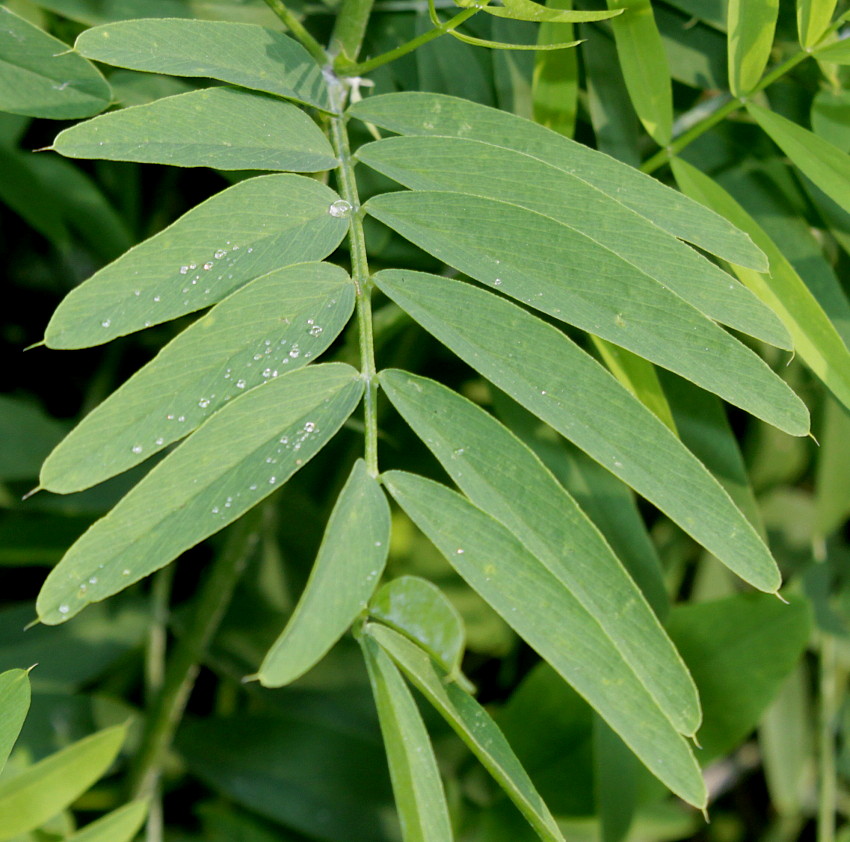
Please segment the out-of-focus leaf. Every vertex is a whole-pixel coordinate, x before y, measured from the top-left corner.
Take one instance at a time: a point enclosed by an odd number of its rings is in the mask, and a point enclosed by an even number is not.
[[[142,825],[147,815],[148,809],[148,803],[144,801],[133,801],[117,809],[89,824],[69,838],[66,842],[131,842]]]
[[[845,153],[850,152],[850,91],[820,91],[814,97],[811,110],[811,121],[814,132],[819,136]]]
[[[0,480],[4,481],[29,479],[37,476],[39,465],[62,436],[65,430],[64,425],[51,418],[32,402],[17,398],[0,395],[0,472]]]
[[[775,562],[753,529],[714,479],[667,428],[624,389],[602,367],[570,341],[563,333],[497,296],[460,282],[414,272],[384,271],[375,275],[376,284],[423,326],[478,371],[656,505],[743,578],[763,590],[774,591],[780,583]],[[599,406],[605,406],[609,424],[599,425]],[[665,465],[666,475],[659,476],[658,464]],[[509,345],[504,344],[506,331],[512,338]],[[635,440],[642,442],[642,448],[634,448]]]
[[[157,356],[80,422],[46,460],[41,472],[41,486],[61,494],[92,486],[141,462],[190,433],[234,398],[311,362],[330,346],[350,317],[354,304],[354,287],[344,269],[324,263],[304,263],[268,273],[236,291],[164,347]],[[186,295],[197,294],[192,281],[184,280]]]
[[[352,412],[362,394],[363,384],[358,372],[345,364],[334,363],[297,370],[233,400],[150,472],[107,516],[99,521],[74,544],[43,584],[37,603],[39,620],[52,626],[71,618],[87,605],[118,592],[174,559],[177,555],[224,527],[273,492],[326,444]]]
[[[634,756],[620,738],[598,717],[594,717],[593,726],[594,772],[594,786],[601,831],[600,842],[621,842],[628,834],[637,806],[640,771]]]
[[[265,657],[257,675],[264,686],[278,687],[291,682],[306,672],[325,655],[360,614],[364,612],[386,563],[390,530],[390,512],[386,497],[362,460],[358,460],[341,492],[328,522],[320,549],[305,589],[286,627]]]
[[[672,79],[699,90],[728,90],[727,73],[727,39],[712,26],[698,22],[694,16],[680,14],[656,3],[653,9],[668,59]],[[684,130],[684,126],[674,127],[674,135]],[[689,116],[693,118],[694,114],[690,111]]]
[[[533,113],[534,121],[570,138],[574,133],[578,102],[578,61],[576,50],[563,50],[538,53],[535,59],[532,88]],[[540,26],[537,42],[549,44],[571,41],[574,36],[572,23],[543,22]],[[547,0],[547,8],[554,9],[572,9],[572,0]]]
[[[163,231],[140,244],[99,271],[65,297],[51,318],[44,339],[51,348],[77,348],[101,344],[119,336],[210,306],[244,284],[275,269],[307,261],[322,260],[335,249],[347,232],[348,220],[328,212],[338,195],[317,181],[303,176],[283,174],[263,176],[240,182],[195,207]]]
[[[0,771],[2,771],[18,736],[29,709],[30,701],[30,684],[27,669],[11,669],[0,674]]]
[[[445,794],[430,739],[414,700],[396,666],[371,637],[363,635],[361,643],[378,711],[396,804],[399,815],[404,842],[449,842],[453,837]]]
[[[616,650],[606,639],[592,632],[594,620],[589,617],[580,624],[575,598],[504,526],[448,488],[415,475],[394,471],[382,475],[390,493],[460,574],[534,648],[592,704],[653,773],[682,798],[698,806],[705,802],[705,790],[690,749]],[[576,618],[576,633],[567,639],[558,630],[566,615]]]
[[[532,0],[503,0],[503,6],[483,6],[484,11],[495,16],[517,20],[553,23],[577,23],[604,20],[614,18],[623,11],[596,11],[572,10],[572,5],[559,6],[551,4],[543,5]],[[466,6],[472,3],[461,2],[457,5]]]
[[[96,733],[65,748],[12,777],[5,778],[0,784],[0,840],[10,839],[40,826],[74,801],[108,770],[120,750],[126,735],[126,726],[116,726]]]
[[[337,164],[330,144],[315,124],[300,108],[272,97],[223,86],[185,93],[159,99],[147,104],[112,112],[64,130],[54,140],[53,149],[66,157],[148,162],[189,167],[203,166],[226,170],[242,169],[311,172],[330,169]]]
[[[808,49],[816,45],[828,27],[836,6],[836,0],[797,0],[797,19],[800,44],[804,49]]]
[[[654,17],[650,0],[608,0],[608,8],[612,10],[625,10],[624,14],[612,19],[610,23],[615,38],[620,66],[636,112],[650,136],[661,146],[668,144],[672,137],[673,108],[672,103],[672,88],[668,61]]]
[[[37,5],[85,25],[90,26],[121,20],[143,18],[192,18],[257,23],[267,25],[280,22],[277,16],[262,4],[249,0],[109,0],[108,4],[100,0],[35,0]]]
[[[87,29],[76,39],[75,50],[90,59],[130,69],[190,77],[212,78],[290,99],[328,111],[330,106],[327,88],[319,66],[298,42],[274,30],[251,24],[172,19],[149,19],[117,22]]]
[[[193,89],[192,83],[176,77],[119,69],[113,71],[109,77],[109,82],[112,88],[115,102],[125,108],[149,103],[159,99],[187,93]]]
[[[670,233],[724,259],[762,271],[766,268],[766,259],[748,237],[714,212],[672,190],[658,181],[606,155],[522,118],[474,103],[438,94],[406,92],[372,97],[352,105],[348,110],[349,114],[398,134],[456,137],[479,141],[522,152],[575,176],[602,191]]]
[[[408,678],[446,720],[508,795],[542,839],[548,842],[564,842],[555,822],[499,728],[474,698],[449,680],[450,676],[441,672],[421,649],[394,631],[371,622],[365,626],[364,633],[373,637],[396,662]]]
[[[401,576],[382,586],[374,596],[369,605],[370,616],[412,639],[428,653],[449,675],[451,680],[458,676],[465,645],[465,632],[461,615],[437,586],[425,579],[413,576]]]
[[[850,411],[827,396],[823,409],[824,415],[818,438],[821,445],[816,465],[815,498],[815,534],[819,537],[827,536],[840,526],[850,511],[850,446]]]
[[[90,116],[101,111],[109,105],[111,94],[109,86],[95,67],[81,56],[68,50],[67,45],[20,17],[4,6],[0,6],[0,61],[3,71],[0,81],[0,110],[37,117],[56,119],[70,119]]]
[[[779,10],[779,0],[728,0],[727,23],[728,44],[729,82],[731,93],[735,96],[743,96],[749,93],[759,82],[769,59]]]

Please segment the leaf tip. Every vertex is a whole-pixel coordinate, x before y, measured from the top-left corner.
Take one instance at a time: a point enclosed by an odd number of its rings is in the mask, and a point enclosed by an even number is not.
[[[33,496],[40,491],[44,490],[44,486],[38,485],[26,493],[21,498],[22,502],[27,500]]]

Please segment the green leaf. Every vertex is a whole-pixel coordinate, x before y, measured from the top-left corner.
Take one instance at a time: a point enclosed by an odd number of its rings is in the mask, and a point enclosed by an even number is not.
[[[737,97],[746,95],[753,90],[760,80],[769,60],[779,11],[779,0],[729,0],[727,16],[728,50],[728,74],[731,93]]]
[[[0,441],[4,442],[0,450],[0,481],[27,480],[37,476],[39,465],[64,433],[64,426],[49,416],[34,403],[18,398],[0,395]]]
[[[390,515],[388,503],[376,480],[369,474],[363,460],[357,460],[330,516],[318,555],[305,588],[285,628],[265,657],[257,675],[264,686],[279,687],[291,682],[305,673],[321,659],[365,609],[386,564],[390,527]]]
[[[570,592],[501,524],[456,493],[432,481],[396,470],[383,474],[384,486],[463,578],[522,636],[525,640],[590,702],[646,765],[663,782],[685,800],[698,806],[705,803],[704,785],[690,749],[610,642],[599,633],[596,621],[583,612]],[[575,617],[574,632],[568,636],[561,632],[565,616]]]
[[[828,27],[836,6],[836,0],[797,0],[797,20],[800,44],[805,49],[810,49],[818,43]]]
[[[313,179],[295,175],[269,175],[242,181],[195,207],[163,231],[140,244],[75,288],[60,304],[47,327],[44,341],[51,348],[78,348],[101,344],[114,338],[210,306],[253,279],[277,269],[300,262],[322,260],[335,249],[347,232],[349,221],[328,211],[339,195]]]
[[[232,399],[306,364],[324,352],[339,334],[354,310],[354,286],[344,269],[324,263],[304,263],[268,273],[236,291],[164,347],[157,356],[87,416],[47,458],[41,472],[41,487],[60,493],[70,493],[93,485],[136,465],[194,430]]]
[[[810,116],[813,131],[819,136],[835,146],[845,153],[850,152],[850,91],[828,91],[824,90],[817,93],[813,99]]]
[[[503,299],[460,282],[414,272],[384,271],[375,275],[376,284],[430,332],[482,374],[652,502],[738,574],[758,588],[773,592],[779,585],[778,569],[765,546],[719,484],[662,423],[617,383],[614,378],[558,330]],[[607,423],[598,423],[602,413]]]
[[[52,149],[67,157],[148,162],[190,167],[204,166],[225,170],[241,169],[310,172],[330,169],[337,164],[332,148],[315,123],[300,108],[271,97],[226,87],[215,87],[162,98],[150,103],[112,112],[65,130],[55,139]]]
[[[1,773],[20,732],[30,706],[30,684],[27,669],[11,669],[0,674],[0,771]]]
[[[503,0],[503,6],[483,6],[483,10],[489,14],[499,17],[525,21],[557,23],[577,23],[610,19],[622,13],[617,11],[573,11],[570,7],[560,8],[556,6],[545,6],[530,0]],[[470,3],[458,3],[462,6],[473,5]]]
[[[458,40],[462,42],[470,45],[500,50],[508,50],[545,51],[560,50],[570,48],[577,46],[580,42],[576,41],[561,43],[542,44],[538,43],[534,44],[519,44],[510,42],[498,41],[469,36],[454,29],[450,29],[449,34]]]
[[[611,20],[610,24],[615,38],[620,66],[635,110],[644,127],[651,137],[661,146],[668,144],[672,138],[673,108],[669,65],[663,43],[656,24],[650,0],[608,0],[608,8],[612,10],[625,10],[624,14]]]
[[[638,790],[642,776],[633,756],[619,737],[597,715],[592,722],[594,790],[601,831],[600,842],[622,842],[627,836],[634,817],[638,798]]]
[[[188,18],[238,20],[246,22],[269,24],[279,22],[278,18],[268,9],[250,0],[121,0],[105,3],[101,0],[36,0],[38,6],[55,12],[70,19],[89,26],[125,19],[147,18],[184,17]]]
[[[320,68],[303,47],[291,38],[273,30],[252,24],[173,19],[148,19],[117,22],[87,29],[77,39],[74,49],[88,58],[116,66],[137,70],[188,77],[211,78],[290,99],[327,111],[331,111],[327,88]]]
[[[401,825],[401,834],[404,842],[450,842],[453,837],[446,799],[430,739],[413,698],[397,668],[371,637],[364,635],[360,640],[378,711],[396,804]]]
[[[841,526],[850,511],[850,448],[846,445],[850,439],[850,415],[844,407],[827,397],[824,402],[822,425],[818,437],[821,447],[816,466],[815,497],[815,532],[817,537],[826,537]]]
[[[460,138],[398,137],[371,143],[358,149],[358,158],[376,170],[417,191],[449,191],[511,203],[551,218],[569,230],[509,209],[529,226],[548,225],[539,236],[557,236],[547,249],[570,248],[570,271],[593,271],[595,280],[588,289],[605,288],[612,280],[597,278],[597,263],[607,259],[621,268],[614,277],[648,276],[712,318],[788,349],[791,342],[778,318],[741,285],[733,283],[728,274],[614,198],[587,184],[576,172],[567,172],[536,158],[495,145]],[[510,216],[493,223],[494,205],[477,205],[469,211],[474,223],[488,228],[494,251],[505,239],[502,232],[512,224]],[[425,197],[403,199],[383,195],[368,203],[368,209],[390,204],[398,215],[397,202],[425,202]],[[493,271],[478,278],[489,283],[502,272],[493,260],[505,261],[501,247],[482,264]],[[522,267],[530,266],[530,253],[515,239],[513,248],[522,254]],[[444,211],[441,207],[428,227],[437,230]],[[628,297],[612,291],[620,302]],[[559,286],[567,279],[558,277]]]
[[[484,766],[515,804],[541,838],[547,842],[563,842],[563,838],[555,821],[499,728],[486,711],[474,698],[450,680],[450,676],[442,672],[421,649],[399,634],[378,624],[370,623],[364,627],[364,633],[374,638],[399,666],[408,678],[445,719]]]
[[[522,152],[569,173],[597,188],[673,235],[696,245],[720,257],[761,270],[766,267],[765,257],[751,242],[747,236],[719,216],[650,177],[606,155],[522,118],[468,101],[438,94],[408,92],[381,95],[353,104],[347,112],[362,120],[403,135],[460,137],[492,144]]]
[[[70,119],[90,116],[101,111],[109,105],[111,94],[109,86],[96,68],[82,57],[68,50],[67,45],[20,17],[4,6],[0,6],[0,110],[13,113],[52,119]]]
[[[551,52],[540,52],[535,59],[532,87],[532,107],[535,122],[569,137],[574,134],[578,102],[578,58],[576,50]],[[572,40],[574,35],[572,23],[543,22],[540,27],[537,42],[549,44]],[[547,0],[547,7],[553,11],[572,8],[572,0]]]
[[[148,812],[148,801],[132,801],[89,824],[69,838],[66,842],[131,842],[144,822]]]
[[[438,587],[429,581],[415,576],[401,576],[385,584],[376,592],[369,605],[369,616],[380,621],[416,642],[449,676],[449,680],[455,680],[459,677],[465,644],[465,632],[462,617],[454,606]]]
[[[850,212],[850,155],[790,120],[762,107],[747,103],[747,110],[751,116],[792,161],[811,181],[845,210]],[[848,63],[850,63],[850,51],[848,51]],[[826,58],[821,52],[818,57]]]
[[[108,770],[117,756],[126,736],[126,726],[115,726],[98,732],[74,743],[42,760],[13,777],[6,777],[0,784],[0,840],[10,839],[38,827],[71,804]]]
[[[460,396],[435,382],[403,372],[390,370],[379,375],[382,387],[394,405],[473,503],[508,529],[539,562],[558,586],[568,591],[573,607],[560,618],[560,632],[567,640],[589,635],[602,648],[613,649],[621,660],[621,669],[630,669],[678,731],[693,735],[700,722],[699,702],[692,681],[653,612],[604,539],[564,489],[526,446],[490,415]],[[492,453],[500,454],[494,463]]]
[[[675,178],[684,192],[722,214],[749,233],[770,258],[771,270],[769,274],[761,274],[740,266],[731,266],[738,277],[782,319],[792,337],[796,351],[809,368],[817,375],[841,402],[850,408],[850,353],[833,325],[815,298],[778,247],[736,201],[712,179],[681,159],[674,159],[671,164]]]
[[[363,206],[367,212],[430,253],[472,277],[547,314],[591,332],[679,374],[792,435],[808,433],[808,413],[802,402],[778,376],[755,354],[658,282],[585,234],[547,217],[510,204],[463,194],[421,191],[376,195]]]
[[[51,626],[71,618],[88,604],[108,597],[173,560],[177,555],[218,531],[273,492],[327,443],[358,404],[364,386],[358,372],[346,365],[340,363],[312,366],[287,374],[230,402],[132,489],[107,516],[96,523],[71,548],[44,583],[36,604],[40,620]]]

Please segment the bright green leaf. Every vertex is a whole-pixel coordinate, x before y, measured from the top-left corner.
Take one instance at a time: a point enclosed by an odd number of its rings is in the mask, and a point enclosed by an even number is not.
[[[684,192],[722,214],[749,233],[770,258],[771,270],[769,274],[762,274],[733,264],[732,268],[741,280],[782,319],[793,339],[795,349],[805,363],[846,406],[850,407],[850,353],[833,325],[815,298],[778,247],[736,201],[712,179],[681,159],[674,159],[671,165],[678,184]]]
[[[271,97],[227,87],[215,87],[158,99],[148,104],[112,112],[62,131],[55,140],[52,148],[66,157],[148,162],[190,167],[204,166],[225,170],[241,169],[310,172],[330,169],[337,164],[332,148],[315,123],[298,107]]]
[[[404,842],[450,842],[453,838],[446,800],[431,742],[414,700],[396,666],[371,637],[363,635],[361,645],[368,670],[378,712]]]
[[[126,736],[126,726],[116,726],[95,733],[51,755],[16,775],[5,779],[0,784],[0,840],[10,839],[38,827],[71,804],[108,770],[117,756]]]
[[[611,11],[587,11],[583,10],[575,11],[568,7],[547,6],[530,0],[503,0],[503,6],[484,6],[483,10],[494,16],[525,21],[557,23],[575,23],[604,20],[615,17],[623,12]],[[460,3],[461,7],[468,4]]]
[[[27,669],[11,669],[0,674],[0,771],[2,771],[19,734],[29,709],[30,701],[30,684]]]
[[[330,346],[350,317],[354,304],[354,287],[344,269],[324,263],[304,263],[268,273],[236,291],[164,347],[159,354],[88,415],[48,457],[40,474],[42,487],[63,494],[89,487],[131,467],[187,435],[232,399],[314,360]]]
[[[242,181],[195,207],[163,231],[140,244],[99,271],[65,297],[49,322],[44,339],[51,348],[77,348],[101,344],[119,336],[210,306],[249,281],[283,266],[323,259],[335,249],[347,232],[348,220],[328,212],[338,195],[314,179],[295,175],[269,175]]]
[[[814,47],[819,41],[828,27],[835,9],[837,0],[797,0],[797,19],[800,44],[805,50]]]
[[[779,0],[729,0],[727,16],[728,50],[728,76],[731,93],[735,96],[745,96],[758,84],[767,65],[770,56],[779,9]]]
[[[358,372],[346,365],[337,363],[308,367],[281,377],[230,402],[155,468],[119,502],[111,512],[86,532],[71,548],[45,581],[36,604],[40,620],[51,626],[71,618],[88,604],[108,597],[173,560],[177,555],[218,531],[277,489],[328,442],[355,408],[364,388]]]
[[[308,582],[285,628],[263,660],[258,676],[263,686],[278,687],[291,682],[306,672],[321,659],[365,609],[386,564],[390,527],[390,515],[388,503],[376,480],[370,476],[363,461],[358,460],[341,492],[328,522],[322,543]]]
[[[364,633],[374,638],[399,666],[407,677],[447,721],[516,805],[540,837],[547,842],[564,842],[555,821],[499,728],[486,711],[474,698],[450,680],[449,676],[439,670],[425,652],[402,636],[378,624],[370,623],[364,627]]]
[[[17,15],[4,6],[0,6],[0,110],[13,113],[52,119],[70,119],[90,116],[101,111],[109,105],[111,94],[109,86],[95,67],[79,55],[69,51],[66,45]]]
[[[672,89],[669,66],[663,43],[656,24],[650,0],[608,0],[608,8],[612,10],[625,10],[625,13],[611,20],[610,24],[615,38],[620,66],[636,112],[650,136],[661,146],[668,144],[672,137],[673,110]]]
[[[428,330],[474,368],[652,502],[738,574],[758,588],[772,592],[779,586],[779,572],[765,545],[719,485],[673,434],[600,366],[558,330],[503,299],[465,283],[413,272],[385,271],[375,275],[376,284]],[[607,423],[598,423],[603,414]]]
[[[606,193],[666,231],[725,259],[760,270],[766,267],[765,257],[744,234],[718,215],[648,176],[606,155],[522,118],[471,102],[439,94],[406,92],[382,95],[363,100],[348,108],[348,114],[399,134],[458,137],[496,145],[522,152],[569,173]]]
[[[89,824],[69,838],[66,842],[131,842],[142,825],[148,813],[148,803],[144,801],[133,801],[117,809]]]
[[[547,314],[606,339],[679,374],[792,435],[802,435],[809,431],[808,413],[802,402],[778,376],[754,353],[658,282],[585,234],[548,217],[513,205],[463,194],[416,192],[382,194],[371,199],[364,207],[367,212],[435,256],[476,279]]]
[[[380,621],[413,640],[433,658],[454,680],[459,674],[465,643],[465,633],[462,617],[454,606],[438,587],[429,581],[415,576],[401,576],[383,585],[375,594],[369,605],[369,616]]]
[[[705,802],[704,785],[690,749],[609,641],[599,634],[597,622],[579,608],[574,597],[504,526],[454,492],[430,480],[397,471],[383,474],[384,484],[403,509],[449,561],[459,574],[547,661],[590,702],[654,774],[682,798],[698,806]],[[561,631],[565,615],[575,617],[574,633],[566,636]]]
[[[447,472],[474,504],[505,526],[536,557],[557,584],[568,591],[574,607],[561,615],[561,633],[567,640],[590,635],[589,640],[605,639],[597,645],[617,651],[624,669],[631,669],[678,731],[693,735],[700,722],[699,702],[692,681],[649,606],[599,532],[563,488],[526,446],[489,414],[436,382],[393,369],[380,374],[382,387],[400,413],[440,461]],[[494,451],[500,455],[495,463],[491,457]]]
[[[274,94],[328,111],[330,107],[327,88],[320,68],[303,47],[291,38],[273,30],[252,24],[176,19],[148,19],[117,22],[87,29],[77,38],[75,49],[87,58],[130,69],[189,77],[213,78],[240,86]]]

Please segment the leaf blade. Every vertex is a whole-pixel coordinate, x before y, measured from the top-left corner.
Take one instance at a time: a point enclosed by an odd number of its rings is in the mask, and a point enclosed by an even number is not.
[[[728,58],[728,75],[731,93],[735,96],[747,95],[758,84],[769,60],[779,9],[779,0],[729,0],[727,16]]]
[[[89,824],[69,838],[67,842],[131,842],[142,825],[148,813],[148,801],[132,801]]]
[[[29,709],[31,695],[28,671],[21,669],[10,669],[0,674],[0,771],[2,771],[20,732]]]

